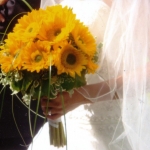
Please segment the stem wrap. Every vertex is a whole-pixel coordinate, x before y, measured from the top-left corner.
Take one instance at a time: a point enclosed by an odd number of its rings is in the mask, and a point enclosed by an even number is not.
[[[53,120],[48,119],[49,125],[54,126],[52,127],[58,128],[58,123],[62,121],[61,118],[57,118],[59,119]]]

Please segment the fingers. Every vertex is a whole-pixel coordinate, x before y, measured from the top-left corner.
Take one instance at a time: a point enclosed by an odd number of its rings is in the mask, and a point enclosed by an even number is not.
[[[63,114],[63,113],[62,109],[50,108],[43,108],[42,111],[43,109],[43,113],[46,117],[47,118],[54,120],[60,118]]]
[[[49,116],[57,114],[62,114],[62,109],[58,109],[50,108],[45,108],[43,109],[43,113],[45,116]]]
[[[58,98],[54,100],[49,100],[46,98],[42,98],[41,101],[41,106],[44,107],[49,107],[58,108],[62,108],[63,107],[62,104],[62,100]]]
[[[53,115],[48,115],[47,117],[48,119],[55,120],[61,117],[63,115],[61,114],[57,114]]]
[[[44,107],[49,107],[58,108],[62,108],[62,104],[59,102],[58,102],[51,100],[47,101],[49,100],[46,101],[45,100],[41,101],[41,106]]]
[[[45,116],[45,117],[50,119],[53,120],[60,118],[63,114],[64,116],[64,112],[63,108],[62,103],[61,101],[57,99],[53,100],[48,100],[47,98],[43,97],[41,100],[41,106],[43,113]]]
[[[48,98],[47,97],[43,97],[41,100],[41,107],[43,111],[43,113],[46,117],[47,118],[54,120],[60,117],[66,113],[68,112],[68,107],[70,103],[69,102],[69,94],[67,92],[63,92],[63,100],[62,98],[62,94],[58,94],[56,99],[52,100],[48,100]]]

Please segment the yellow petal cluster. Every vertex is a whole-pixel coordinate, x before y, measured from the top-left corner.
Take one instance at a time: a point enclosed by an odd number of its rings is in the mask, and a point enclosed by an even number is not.
[[[24,46],[24,44],[20,41],[13,40],[15,41],[9,40],[11,41],[1,47],[2,50],[0,52],[0,62],[2,71],[6,72],[6,73],[13,70],[20,70],[22,67],[22,58]],[[11,37],[11,34],[8,36]]]
[[[59,49],[58,49],[54,56],[54,65],[57,66],[58,75],[64,73],[66,73],[73,77],[75,77],[75,73],[76,74],[80,76],[81,76],[81,71],[84,69],[86,69],[87,61],[87,60],[84,54],[79,50],[74,47],[70,44],[65,44]]]
[[[82,23],[77,20],[75,26],[75,27],[71,33],[72,36],[77,46],[86,54],[93,57],[96,52],[96,45],[95,40],[91,33],[89,31],[88,27],[87,27]]]
[[[83,23],[76,19],[76,15],[72,13],[72,9],[67,7],[62,7],[60,4],[55,6],[48,7],[44,10],[40,9],[38,10],[34,10],[26,14],[18,20],[18,22],[15,26],[12,33],[8,34],[8,38],[4,42],[6,43],[1,47],[0,56],[0,65],[3,72],[7,72],[15,70],[26,70],[32,72],[36,71],[37,72],[48,69],[50,66],[54,66],[57,70],[57,75],[62,75],[60,74],[65,73],[73,77],[77,75],[81,76],[82,70],[86,70],[90,73],[94,73],[98,66],[94,63],[93,58],[96,52],[96,44],[94,38],[87,28]]]
[[[52,44],[60,42],[64,40],[68,39],[69,33],[73,30],[75,23],[75,14],[72,13],[72,10],[66,7],[62,8],[62,6],[60,5],[55,5],[57,6],[47,7],[46,12],[46,16],[50,16],[47,18],[45,16],[45,20],[47,20],[43,22],[42,27],[40,31],[40,33],[38,37],[42,40],[48,41]]]
[[[31,72],[35,71],[40,72],[40,70],[47,69],[51,65],[49,64],[53,64],[53,60],[52,56],[53,57],[51,52],[50,51],[50,47],[49,49],[45,47],[43,43],[39,41],[35,43],[33,43],[25,48],[24,50],[24,54],[22,58],[22,69],[25,69]]]
[[[33,41],[37,36],[39,33],[43,20],[44,19],[42,19],[45,13],[45,11],[41,9],[37,10],[33,10],[32,12],[29,12],[18,20],[18,22],[15,26],[13,30],[13,31],[15,34],[17,38],[16,39],[26,43],[28,42],[28,43]]]

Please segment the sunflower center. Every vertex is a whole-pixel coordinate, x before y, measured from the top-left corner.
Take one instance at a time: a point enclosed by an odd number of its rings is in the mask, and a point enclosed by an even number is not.
[[[34,28],[29,28],[28,31],[29,32],[31,33],[33,29]]]
[[[79,40],[83,45],[84,43],[83,38],[82,40],[80,36]]]
[[[57,36],[61,33],[61,30],[59,29],[55,31],[54,35]]]
[[[42,56],[41,55],[37,55],[35,58],[36,63],[37,62],[40,62],[42,60]]]
[[[74,65],[76,62],[76,58],[74,54],[68,54],[67,59],[66,57],[66,62],[71,65]]]

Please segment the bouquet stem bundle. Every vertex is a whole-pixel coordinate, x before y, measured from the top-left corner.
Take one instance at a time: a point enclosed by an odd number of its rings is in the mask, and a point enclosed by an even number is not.
[[[59,148],[60,147],[64,147],[66,144],[66,136],[65,135],[63,126],[62,122],[58,122],[57,127],[55,126],[53,126],[49,124],[49,130],[50,140],[50,144],[54,146]]]

